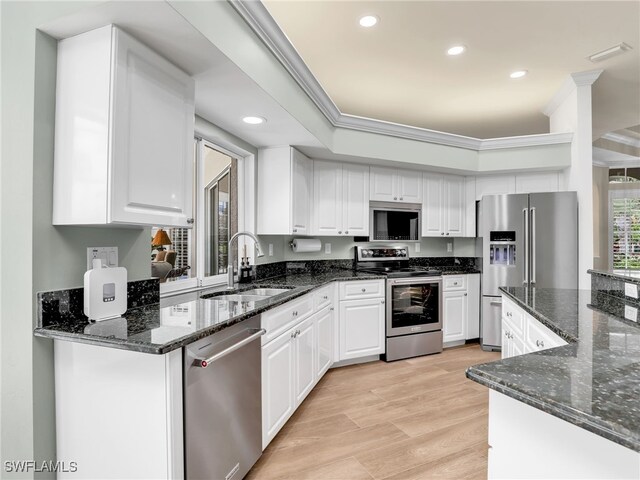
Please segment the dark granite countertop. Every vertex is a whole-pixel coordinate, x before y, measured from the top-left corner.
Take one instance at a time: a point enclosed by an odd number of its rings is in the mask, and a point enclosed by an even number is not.
[[[505,295],[543,324],[567,341],[567,345],[471,367],[467,370],[467,377],[479,383],[640,453],[640,327],[637,322],[625,320],[625,307],[633,305],[598,291],[511,287],[501,289]]]
[[[36,336],[129,350],[153,354],[165,354],[235,324],[303,295],[312,290],[334,281],[377,279],[385,277],[369,274],[357,273],[352,270],[336,269],[313,274],[295,274],[262,280],[254,284],[241,284],[239,290],[270,286],[285,286],[290,287],[289,291],[258,302],[215,301],[207,300],[206,296],[225,290],[225,286],[202,290],[194,293],[165,298],[158,303],[130,309],[121,318],[90,323],[85,315],[68,318],[55,323],[37,327],[33,332]]]
[[[634,283],[640,285],[640,272],[636,271],[615,272],[608,270],[602,270],[590,269],[586,272],[592,275],[597,275],[625,282],[629,282]]]

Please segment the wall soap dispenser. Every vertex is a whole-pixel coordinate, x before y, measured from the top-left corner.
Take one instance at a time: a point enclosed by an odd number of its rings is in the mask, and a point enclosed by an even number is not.
[[[103,267],[102,263],[100,259],[93,259],[93,269],[87,271],[84,276],[84,313],[90,320],[97,321],[105,320],[119,317],[127,310],[127,272],[125,268],[121,267],[111,268]]]

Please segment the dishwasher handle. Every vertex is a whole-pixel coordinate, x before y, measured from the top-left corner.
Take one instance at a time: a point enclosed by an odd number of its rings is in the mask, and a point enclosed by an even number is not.
[[[227,348],[222,351],[217,353],[206,359],[195,359],[193,364],[198,367],[205,368],[212,363],[221,358],[233,352],[265,334],[266,330],[262,328],[257,330],[255,329],[247,329],[247,332],[254,332],[252,335]]]

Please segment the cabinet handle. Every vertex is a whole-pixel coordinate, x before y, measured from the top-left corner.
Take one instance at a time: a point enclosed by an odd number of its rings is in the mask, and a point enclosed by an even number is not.
[[[404,200],[403,199],[403,197],[400,197],[400,201]]]
[[[345,230],[345,234],[348,234],[350,232],[346,231]]]
[[[544,342],[539,340],[536,340],[536,346],[539,347],[544,347]]]
[[[396,197],[394,197],[394,200],[398,200],[398,198]]]
[[[367,291],[366,290],[365,288],[361,288],[363,289],[361,290],[363,293]]]
[[[441,232],[441,235],[444,235],[444,232]]]
[[[188,224],[192,224],[194,223],[194,219],[193,218],[189,218],[186,220]]]
[[[342,231],[338,231],[338,234],[342,234]]]
[[[295,332],[292,332],[291,334],[291,338],[295,338],[296,334],[295,336]]]
[[[449,235],[451,233],[447,232],[446,235]]]
[[[334,311],[334,307],[330,307],[330,311]]]
[[[381,300],[381,304],[384,304],[385,302],[385,300]]]
[[[328,296],[325,295],[324,297],[323,295],[323,299],[326,300],[328,299]]]
[[[512,317],[512,312],[507,312],[506,315],[508,317]]]
[[[465,292],[464,296],[468,296],[467,292],[466,294]]]
[[[293,229],[293,233],[296,233],[297,231],[297,229]]]

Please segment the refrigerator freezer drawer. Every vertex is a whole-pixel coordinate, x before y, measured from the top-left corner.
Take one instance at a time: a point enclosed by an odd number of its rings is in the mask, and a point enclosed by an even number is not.
[[[483,350],[499,350],[501,347],[501,334],[502,297],[495,297],[483,296],[482,301],[481,343]]]

